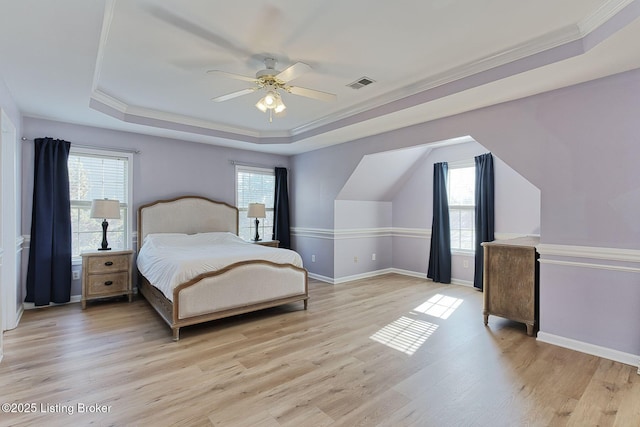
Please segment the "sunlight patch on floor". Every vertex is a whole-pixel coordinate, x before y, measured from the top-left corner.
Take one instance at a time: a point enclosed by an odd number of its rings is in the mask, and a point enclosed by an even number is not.
[[[417,319],[413,319],[403,316],[402,317],[385,326],[369,338],[383,344],[389,347],[409,355],[413,355],[433,333],[439,325]]]
[[[458,298],[451,297],[439,294],[436,294],[427,301],[414,309],[414,311],[443,319],[446,319],[462,304],[463,300]]]

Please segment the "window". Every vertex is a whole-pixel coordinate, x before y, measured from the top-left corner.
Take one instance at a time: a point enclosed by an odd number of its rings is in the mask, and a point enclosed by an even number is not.
[[[132,154],[92,149],[77,148],[71,147],[68,161],[71,208],[72,238],[72,257],[79,257],[83,251],[98,249],[102,240],[102,220],[90,217],[92,199],[116,199],[120,201],[121,219],[110,219],[107,234],[108,245],[115,250],[130,248],[131,244],[131,182]]]
[[[451,249],[461,251],[475,251],[475,166],[466,164],[449,165],[448,188],[448,197],[450,220],[451,244]]]
[[[270,169],[242,166],[236,165],[236,205],[239,210],[239,236],[246,240],[252,240],[255,233],[255,218],[247,218],[248,207],[249,203],[261,203],[265,204],[267,218],[260,219],[259,231],[261,239],[271,239],[272,233],[274,209],[275,178],[274,171]]]

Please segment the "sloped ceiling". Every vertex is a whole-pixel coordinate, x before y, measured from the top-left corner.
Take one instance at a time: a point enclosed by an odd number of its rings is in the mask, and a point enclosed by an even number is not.
[[[320,0],[241,0],[236,2],[135,0],[0,0],[0,75],[24,115],[34,117],[283,154],[294,154],[640,67],[640,50],[636,47],[640,34],[640,0],[539,0],[534,2],[450,0],[387,2]],[[261,93],[253,93],[216,104],[211,98],[246,88],[249,83],[206,73],[212,68],[251,77],[262,68],[264,57],[275,57],[279,71],[299,61],[311,65],[311,71],[294,80],[292,84],[337,94],[337,101],[329,103],[283,93],[287,115],[271,121],[254,107]],[[346,86],[364,75],[377,82],[356,91]]]
[[[387,201],[394,195],[394,189],[403,182],[403,177],[408,174],[414,164],[430,152],[431,148],[424,146],[373,154],[364,156],[337,196],[335,200],[374,201]]]
[[[472,137],[466,136],[449,140],[434,142],[427,145],[388,151],[363,156],[361,160],[337,196],[335,200],[371,201],[391,201],[400,187],[411,174],[414,166],[429,155],[433,149],[476,141]]]

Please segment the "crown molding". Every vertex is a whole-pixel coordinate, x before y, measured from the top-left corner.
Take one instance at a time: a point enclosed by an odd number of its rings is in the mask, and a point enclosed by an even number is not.
[[[90,98],[91,101],[96,102],[119,114],[113,114],[108,111],[101,110],[102,112],[125,122],[138,123],[143,119],[190,127],[190,131],[196,133],[198,128],[205,131],[200,133],[207,135],[206,130],[246,137],[244,140],[248,139],[271,138],[285,138],[289,142],[290,136],[290,132],[271,132],[267,134],[258,132],[220,124],[209,121],[162,111],[128,104],[113,96],[99,89],[95,89]],[[178,129],[169,127],[169,129],[178,130]],[[96,105],[90,105],[95,109]]]
[[[410,85],[405,86],[394,91],[377,97],[298,127],[292,129],[291,134],[295,136],[311,131],[319,127],[330,124],[393,102],[399,101],[409,96],[428,91],[440,86],[470,77],[492,69],[577,40],[583,36],[580,31],[578,25],[571,25],[558,30],[524,42],[507,49],[431,76]],[[531,65],[530,70],[536,67]]]
[[[583,37],[589,34],[598,28],[625,8],[636,0],[609,0],[594,11],[578,23],[577,25],[580,30],[580,32]]]

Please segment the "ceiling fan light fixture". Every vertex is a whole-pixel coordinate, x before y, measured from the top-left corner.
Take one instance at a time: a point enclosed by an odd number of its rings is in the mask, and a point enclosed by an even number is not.
[[[280,96],[278,96],[276,100],[275,107],[274,109],[275,113],[279,113],[283,112],[286,108],[286,106],[283,102]]]
[[[273,91],[269,91],[265,96],[263,99],[265,104],[268,108],[275,108],[276,103],[279,97],[277,93]]]
[[[268,108],[265,102],[265,98],[264,97],[258,101],[255,105],[260,111],[265,112],[266,112]]]
[[[273,90],[269,90],[265,96],[258,101],[255,105],[260,111],[265,112],[272,110],[276,113],[280,113],[286,109],[286,106],[283,102],[281,97],[278,92]]]

